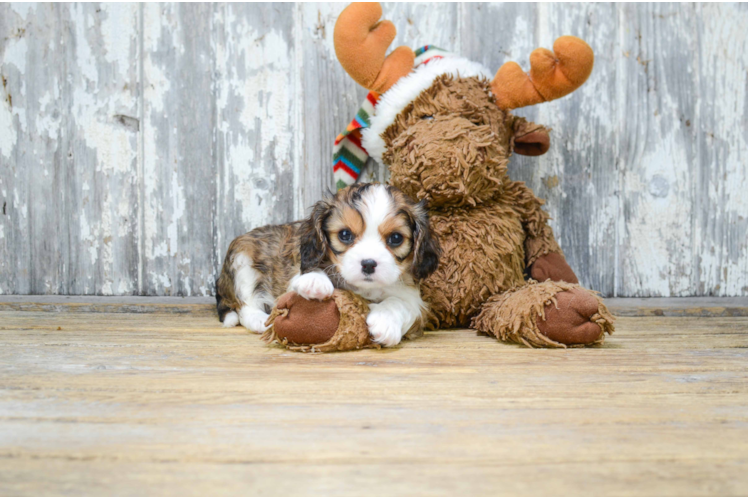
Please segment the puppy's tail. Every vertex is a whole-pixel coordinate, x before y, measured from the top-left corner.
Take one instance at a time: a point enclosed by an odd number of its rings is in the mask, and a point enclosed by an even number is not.
[[[220,278],[216,280],[216,303],[217,311],[219,318],[219,322],[223,323],[226,315],[231,311],[231,308],[226,305],[220,292],[219,282]]]

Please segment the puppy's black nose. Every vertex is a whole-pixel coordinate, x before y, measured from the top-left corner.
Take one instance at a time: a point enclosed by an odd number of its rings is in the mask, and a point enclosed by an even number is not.
[[[377,265],[377,262],[371,259],[361,260],[362,270],[365,275],[369,275],[374,273]]]

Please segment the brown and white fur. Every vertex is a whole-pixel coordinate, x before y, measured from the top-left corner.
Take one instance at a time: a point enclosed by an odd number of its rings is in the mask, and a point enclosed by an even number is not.
[[[230,245],[216,287],[218,316],[226,328],[240,324],[254,332],[264,332],[268,313],[278,296],[293,290],[304,298],[322,300],[331,296],[335,288],[348,289],[371,301],[367,323],[374,342],[387,346],[397,345],[408,331],[421,328],[425,305],[420,296],[419,283],[437,269],[440,248],[430,229],[427,212],[423,204],[414,202],[396,188],[380,184],[358,184],[339,191],[332,197],[317,203],[308,219],[289,224],[257,228],[235,239]]]

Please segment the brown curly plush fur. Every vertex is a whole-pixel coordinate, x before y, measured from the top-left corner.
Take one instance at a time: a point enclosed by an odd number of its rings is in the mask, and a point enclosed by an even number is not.
[[[578,344],[565,344],[553,340],[541,332],[538,324],[546,319],[546,306],[558,307],[557,293],[579,289],[580,285],[548,281],[540,283],[531,280],[527,283],[490,298],[483,306],[481,313],[472,320],[472,327],[495,336],[501,340],[524,344],[530,347],[576,347],[603,342],[604,333],[612,333],[613,329],[612,323],[613,317],[596,295],[591,295],[595,300],[592,322],[600,326],[599,335],[589,341]]]
[[[526,283],[525,276],[539,257],[556,254],[550,259],[542,259],[544,267],[559,261],[568,269],[560,275],[577,281],[565,261],[548,222],[550,216],[541,208],[543,204],[524,183],[511,181],[507,174],[507,164],[516,144],[521,142],[524,154],[543,154],[549,145],[547,130],[497,107],[487,79],[461,78],[443,75],[403,110],[382,135],[387,147],[382,159],[390,168],[392,184],[416,199],[427,200],[433,229],[440,240],[443,251],[438,271],[423,282],[422,293],[431,310],[427,328],[475,327],[500,339],[537,347],[562,347],[575,344],[576,339],[591,337],[587,345],[601,342],[604,334],[613,332],[612,317],[596,296],[576,285],[562,282]],[[569,336],[554,331],[558,338],[553,339],[541,332],[538,325],[545,325],[545,307],[555,303],[556,294],[573,290],[580,296],[594,296],[598,306],[594,315],[586,318],[569,315],[553,316],[552,322],[568,322]],[[597,324],[600,329],[600,335],[574,336],[575,321]],[[573,311],[580,301],[563,301]]]
[[[379,348],[380,346],[371,341],[366,321],[369,311],[368,302],[356,294],[346,290],[336,289],[332,297],[338,309],[338,325],[333,334],[328,340],[315,344],[298,344],[285,337],[280,337],[276,332],[276,319],[289,315],[293,309],[293,300],[289,301],[290,307],[286,308],[275,307],[265,324],[269,327],[261,338],[267,343],[277,343],[291,350],[301,352],[325,352],[344,351],[365,348]],[[300,325],[297,329],[292,326],[288,327],[303,333],[309,318],[304,314],[297,317]],[[299,297],[297,298],[302,301],[306,300]]]
[[[532,203],[528,203],[527,188],[521,183],[510,183],[494,203],[470,207],[434,209],[430,211],[432,227],[442,246],[442,255],[438,270],[422,284],[422,295],[432,310],[428,327],[441,328],[468,326],[472,317],[480,310],[483,303],[491,296],[524,283],[524,271],[528,264],[525,255],[530,254],[533,258],[541,253],[560,252],[549,226],[544,225],[547,215],[539,210],[531,210]],[[524,250],[529,244],[532,254]],[[540,203],[533,195],[531,202]]]
[[[398,115],[395,122],[385,131],[384,137],[387,148],[382,160],[390,166],[390,182],[415,199],[428,200],[431,206],[474,206],[492,199],[502,190],[507,169],[510,133],[507,129],[507,114],[495,106],[486,106],[488,87],[487,80],[469,79],[455,79],[446,75],[441,77]]]

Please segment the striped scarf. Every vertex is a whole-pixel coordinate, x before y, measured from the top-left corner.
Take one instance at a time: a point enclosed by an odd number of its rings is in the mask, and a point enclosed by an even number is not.
[[[355,117],[346,128],[346,130],[337,136],[333,149],[333,165],[334,179],[337,190],[342,189],[356,182],[369,156],[361,144],[361,129],[369,127],[370,118],[374,113],[375,107],[379,99],[379,94],[372,91],[366,97]]]
[[[338,135],[335,141],[333,149],[333,172],[336,189],[340,190],[356,182],[369,157],[369,155],[361,143],[361,129],[370,127],[370,119],[374,115],[376,106],[381,96],[372,90],[366,97],[355,117],[348,125],[345,131]],[[430,45],[426,45],[415,52],[414,68],[433,60],[440,59],[451,54],[443,49]]]

